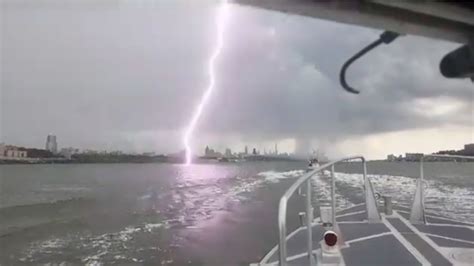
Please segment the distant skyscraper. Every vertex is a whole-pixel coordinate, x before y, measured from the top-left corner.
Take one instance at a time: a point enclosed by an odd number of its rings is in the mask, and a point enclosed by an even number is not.
[[[247,156],[248,152],[248,146],[245,146],[245,151],[244,152]]]
[[[225,156],[227,157],[231,157],[232,156],[232,152],[230,148],[226,148],[225,152]]]
[[[56,136],[54,135],[49,135],[47,136],[46,145],[45,149],[53,153],[57,153],[57,143]]]
[[[278,150],[277,143],[275,143],[275,155],[278,155]]]

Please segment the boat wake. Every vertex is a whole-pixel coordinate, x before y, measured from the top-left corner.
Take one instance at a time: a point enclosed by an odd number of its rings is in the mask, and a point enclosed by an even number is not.
[[[269,171],[261,172],[257,175],[266,178],[263,180],[267,182],[271,182],[275,183],[280,181],[278,180],[284,179],[300,177],[302,175],[307,171],[304,170],[290,170],[292,171],[279,172],[273,171]]]
[[[427,211],[443,216],[455,219],[474,222],[474,212],[471,205],[474,200],[474,189],[471,187],[462,186],[447,183],[450,179],[443,179],[441,180],[425,180],[425,203]],[[415,190],[416,179],[410,177],[386,175],[367,175],[374,187],[375,191],[383,195],[391,196],[394,202],[400,205],[409,207],[411,206]],[[345,173],[335,172],[336,186],[336,204],[339,209],[344,209],[364,201],[363,190],[363,174],[357,174]],[[318,200],[323,200],[330,199],[331,188],[328,176],[330,172],[326,171],[323,174],[315,175],[312,179],[313,190]],[[271,183],[276,183],[282,180],[301,176],[306,171],[302,170],[292,170],[294,171],[282,172],[269,171],[260,173],[257,175],[265,177],[265,181]]]

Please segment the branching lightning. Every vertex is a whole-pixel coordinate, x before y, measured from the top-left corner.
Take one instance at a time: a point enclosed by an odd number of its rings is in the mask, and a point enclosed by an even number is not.
[[[221,4],[219,5],[216,17],[216,25],[217,29],[216,44],[214,51],[210,57],[208,62],[209,80],[208,86],[201,99],[184,134],[183,142],[185,147],[186,164],[191,164],[192,160],[192,152],[190,144],[190,140],[192,136],[192,134],[205,106],[208,101],[211,94],[214,88],[216,83],[215,74],[215,65],[216,61],[221,53],[224,43],[224,35],[225,25],[227,21],[228,11],[228,7],[227,0],[223,0]]]

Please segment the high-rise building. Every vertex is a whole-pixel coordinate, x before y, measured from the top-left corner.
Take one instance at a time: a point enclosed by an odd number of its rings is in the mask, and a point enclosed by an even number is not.
[[[232,157],[232,152],[230,148],[226,148],[225,153],[225,157]]]
[[[278,155],[278,147],[276,142],[275,145],[275,155]]]
[[[244,154],[248,155],[248,146],[245,146],[245,149]]]
[[[53,153],[57,153],[57,143],[56,136],[54,135],[48,135],[47,137],[45,149]]]

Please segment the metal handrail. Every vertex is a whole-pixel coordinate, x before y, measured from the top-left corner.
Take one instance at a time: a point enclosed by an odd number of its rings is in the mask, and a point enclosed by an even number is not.
[[[474,160],[474,156],[455,155],[439,154],[427,154],[420,157],[420,176],[417,180],[415,195],[413,201],[412,207],[410,213],[410,223],[421,223],[426,224],[425,210],[424,205],[424,190],[423,186],[424,180],[424,159],[430,157],[446,158],[450,158],[457,159],[455,158]]]
[[[284,194],[281,198],[279,204],[278,224],[279,226],[279,265],[282,266],[287,265],[286,228],[287,205],[288,201],[299,188],[305,183],[307,184],[306,199],[306,220],[307,234],[308,256],[311,263],[312,257],[312,228],[311,224],[313,219],[313,210],[311,204],[311,177],[317,173],[331,167],[332,188],[331,192],[332,204],[332,221],[335,226],[335,190],[334,169],[334,165],[337,163],[359,159],[362,161],[363,167],[364,184],[370,184],[367,179],[367,172],[366,161],[363,156],[352,156],[333,161],[325,164],[307,173],[296,180]],[[368,192],[366,188],[366,205],[369,193],[374,197],[371,185]],[[376,214],[374,220],[381,219],[375,206]],[[367,208],[369,217],[375,215],[370,215],[368,207]],[[375,197],[373,201],[375,204]],[[373,213],[372,209],[371,213]]]

